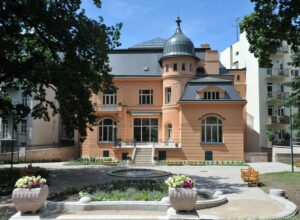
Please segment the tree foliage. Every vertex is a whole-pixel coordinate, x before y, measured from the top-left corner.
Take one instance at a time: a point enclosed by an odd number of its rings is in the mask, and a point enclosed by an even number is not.
[[[92,94],[108,88],[112,88],[112,78],[109,72],[108,58],[107,53],[112,49],[119,45],[121,23],[111,26],[104,25],[102,17],[97,21],[87,17],[84,10],[80,8],[81,0],[13,0],[0,1],[0,117],[7,117],[15,107],[8,96],[8,92],[13,89],[21,89],[24,95],[33,96],[36,104],[31,110],[20,104],[16,105],[18,109],[23,109],[16,112],[20,117],[24,117],[24,113],[31,113],[34,118],[41,118],[48,120],[53,115],[59,113],[69,133],[78,128],[83,140],[86,136],[86,128],[91,126],[95,119],[93,106],[90,100]],[[101,6],[101,0],[93,1],[97,7]],[[55,100],[49,98],[50,92],[54,93]]]
[[[249,50],[258,58],[260,67],[271,67],[271,55],[275,54],[282,45],[282,41],[286,41],[288,45],[290,45],[293,53],[291,58],[292,58],[291,66],[300,67],[300,0],[251,0],[255,5],[253,13],[243,19],[240,25],[242,31],[246,31],[248,40],[250,44]],[[295,128],[300,129],[300,115],[299,111],[300,107],[300,79],[299,77],[286,84],[292,89],[292,93],[286,103],[287,105],[296,107],[298,110],[294,115],[294,122]]]

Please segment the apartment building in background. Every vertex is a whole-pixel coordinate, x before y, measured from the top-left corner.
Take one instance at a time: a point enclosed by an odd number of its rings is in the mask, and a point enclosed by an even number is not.
[[[51,112],[49,109],[50,117],[50,121],[45,121],[42,119],[34,119],[29,115],[18,123],[16,121],[12,112],[9,117],[5,118],[0,118],[0,153],[6,153],[11,151],[12,141],[14,147],[14,151],[18,151],[18,147],[24,147],[33,149],[36,148],[43,148],[64,145],[71,146],[78,143],[77,138],[71,137],[67,137],[60,115],[51,116]],[[32,96],[25,96],[22,90],[17,90],[13,88],[9,88],[7,91],[14,105],[23,103],[21,104],[28,105],[32,109],[36,103]],[[54,93],[52,89],[47,89],[47,96],[48,100],[54,101]],[[16,125],[13,131],[13,120]],[[77,135],[75,131],[74,135]]]
[[[290,108],[284,106],[284,102],[290,93],[290,88],[284,84],[299,76],[300,68],[289,65],[291,61],[291,56],[293,52],[286,42],[283,42],[281,47],[278,48],[277,53],[272,55],[272,68],[261,68],[258,63],[258,59],[251,53],[249,51],[249,44],[246,37],[246,33],[240,33],[240,40],[231,45],[220,53],[220,60],[224,67],[233,69],[246,68],[247,73],[246,78],[247,89],[246,96],[247,104],[246,108],[247,134],[247,149],[253,152],[257,152],[261,151],[261,147],[270,147],[273,145],[289,145],[290,133],[290,129],[289,125],[290,121]],[[297,109],[292,109],[293,113]]]

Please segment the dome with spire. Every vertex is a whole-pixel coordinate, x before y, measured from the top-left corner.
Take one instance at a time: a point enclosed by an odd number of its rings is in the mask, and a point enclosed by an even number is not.
[[[163,59],[167,57],[180,56],[190,56],[194,57],[195,55],[195,51],[193,42],[187,37],[184,35],[180,27],[181,20],[180,20],[179,16],[176,21],[177,25],[177,27],[176,31],[174,35],[168,39],[164,46],[163,53],[161,59]]]

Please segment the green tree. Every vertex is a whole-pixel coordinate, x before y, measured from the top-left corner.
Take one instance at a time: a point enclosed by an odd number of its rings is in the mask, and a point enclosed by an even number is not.
[[[250,45],[249,49],[258,59],[260,67],[272,67],[270,56],[278,51],[276,50],[281,46],[283,41],[285,41],[290,45],[293,52],[291,66],[300,67],[300,49],[299,51],[300,43],[300,0],[251,0],[255,5],[253,13],[243,19],[240,25],[242,31],[246,31],[248,41]],[[300,130],[300,115],[299,111],[300,107],[300,79],[299,77],[287,84],[293,91],[287,101],[287,105],[296,107],[298,110],[294,115],[294,127]]]
[[[74,129],[78,129],[83,141],[86,136],[86,127],[90,128],[95,119],[93,105],[90,100],[91,95],[105,89],[113,89],[107,53],[112,49],[120,45],[119,41],[121,24],[110,26],[105,25],[101,16],[98,21],[88,18],[81,7],[81,0],[13,0],[0,1],[0,117],[7,117],[13,109],[17,108],[17,114],[21,117],[30,112],[34,118],[42,118],[49,121],[50,115],[60,113],[67,130],[69,135]],[[21,89],[25,95],[32,96],[37,103],[31,110],[19,103],[16,108],[8,96],[8,91],[12,89]],[[50,100],[47,95],[49,88],[55,95],[55,100]],[[101,8],[101,0],[93,0],[96,6]]]

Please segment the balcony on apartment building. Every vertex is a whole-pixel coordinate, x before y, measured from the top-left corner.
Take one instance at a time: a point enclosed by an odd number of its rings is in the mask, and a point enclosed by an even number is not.
[[[100,112],[117,112],[122,111],[122,105],[115,105],[111,104],[107,105],[108,104],[102,104],[94,103],[94,109],[97,113],[97,111]]]
[[[11,134],[10,133],[6,133],[0,132],[0,153],[7,153],[11,152],[12,147],[13,147],[13,151],[16,152],[18,151],[17,140],[16,133],[14,134],[14,138],[11,138]]]
[[[267,72],[266,79],[283,79],[285,77],[289,77],[289,69],[275,68],[267,68],[266,71]]]
[[[289,47],[286,45],[282,46],[284,45],[281,46],[277,48],[277,52],[276,55],[282,55],[289,52]]]
[[[282,115],[284,116],[269,115],[267,118],[267,125],[273,125],[288,124],[290,121],[290,117],[288,116]]]
[[[168,141],[162,140],[157,140],[150,142],[140,142],[136,141],[133,139],[127,140],[121,139],[117,139],[115,142],[115,148],[181,148],[181,144],[180,140],[166,140]]]
[[[282,92],[278,91],[280,92],[267,92],[267,100],[265,101],[270,102],[282,101],[288,98],[289,94],[288,92]]]

